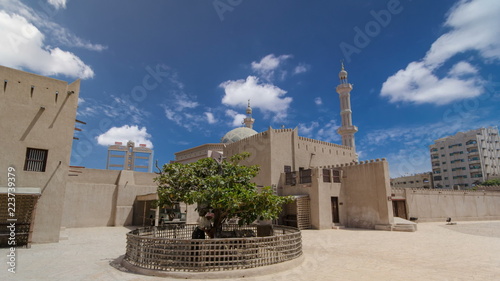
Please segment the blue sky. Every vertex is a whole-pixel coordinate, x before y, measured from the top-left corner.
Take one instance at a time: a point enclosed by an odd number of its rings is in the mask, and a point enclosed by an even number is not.
[[[71,82],[78,78],[82,79],[78,118],[86,122],[73,145],[72,164],[93,168],[105,168],[107,145],[130,139],[151,146],[160,165],[173,160],[175,152],[206,143],[217,143],[227,131],[240,126],[247,100],[251,99],[256,131],[263,131],[270,127],[299,128],[300,135],[334,143],[342,142],[336,131],[340,123],[338,95],[335,91],[342,59],[354,87],[351,97],[354,124],[360,128],[355,138],[360,160],[388,158],[392,177],[430,170],[428,147],[435,139],[461,131],[499,124],[500,91],[500,2],[495,0],[449,1],[413,1],[409,0],[367,1],[244,0],[88,1],[64,0],[34,1],[0,0],[0,37],[4,38],[0,50],[0,64]]]

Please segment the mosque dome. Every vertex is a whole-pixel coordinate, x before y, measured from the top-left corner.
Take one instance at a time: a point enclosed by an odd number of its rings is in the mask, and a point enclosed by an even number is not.
[[[246,127],[241,127],[234,129],[225,134],[223,138],[221,139],[221,143],[233,143],[251,136],[257,134],[257,131],[254,130]]]

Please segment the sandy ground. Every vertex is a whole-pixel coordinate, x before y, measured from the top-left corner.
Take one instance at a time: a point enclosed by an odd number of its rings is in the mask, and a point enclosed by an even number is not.
[[[455,225],[447,225],[443,222],[437,223],[418,223],[418,232],[392,232],[351,229],[329,230],[309,230],[303,231],[304,262],[299,266],[288,271],[257,277],[240,278],[232,280],[271,280],[275,281],[312,280],[486,280],[500,280],[500,221],[481,222],[459,222]],[[66,280],[174,280],[174,279],[137,275],[117,268],[116,261],[124,254],[126,241],[125,234],[129,229],[121,227],[100,227],[67,229],[68,240],[50,244],[35,244],[30,249],[18,248],[16,274],[7,272],[7,259],[8,249],[0,249],[0,280]]]

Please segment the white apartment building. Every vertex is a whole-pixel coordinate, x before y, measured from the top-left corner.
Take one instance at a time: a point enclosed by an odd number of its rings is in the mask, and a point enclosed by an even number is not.
[[[455,135],[435,140],[433,145],[430,145],[430,153],[434,184],[435,188],[460,189],[469,189],[480,183],[489,179],[500,177],[500,141],[499,132],[497,127],[490,127],[477,129],[465,132],[459,132]]]

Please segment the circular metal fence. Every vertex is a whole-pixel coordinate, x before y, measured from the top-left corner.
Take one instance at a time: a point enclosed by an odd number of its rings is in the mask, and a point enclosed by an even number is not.
[[[191,239],[195,224],[183,224],[181,225],[170,225],[162,227],[153,227],[136,229],[127,234],[127,247],[124,259],[131,265],[145,269],[163,271],[200,272],[244,269],[270,265],[292,260],[302,255],[301,233],[297,228],[273,225],[273,236],[257,237]],[[257,226],[224,225],[223,231],[236,233],[245,237],[257,233]]]

